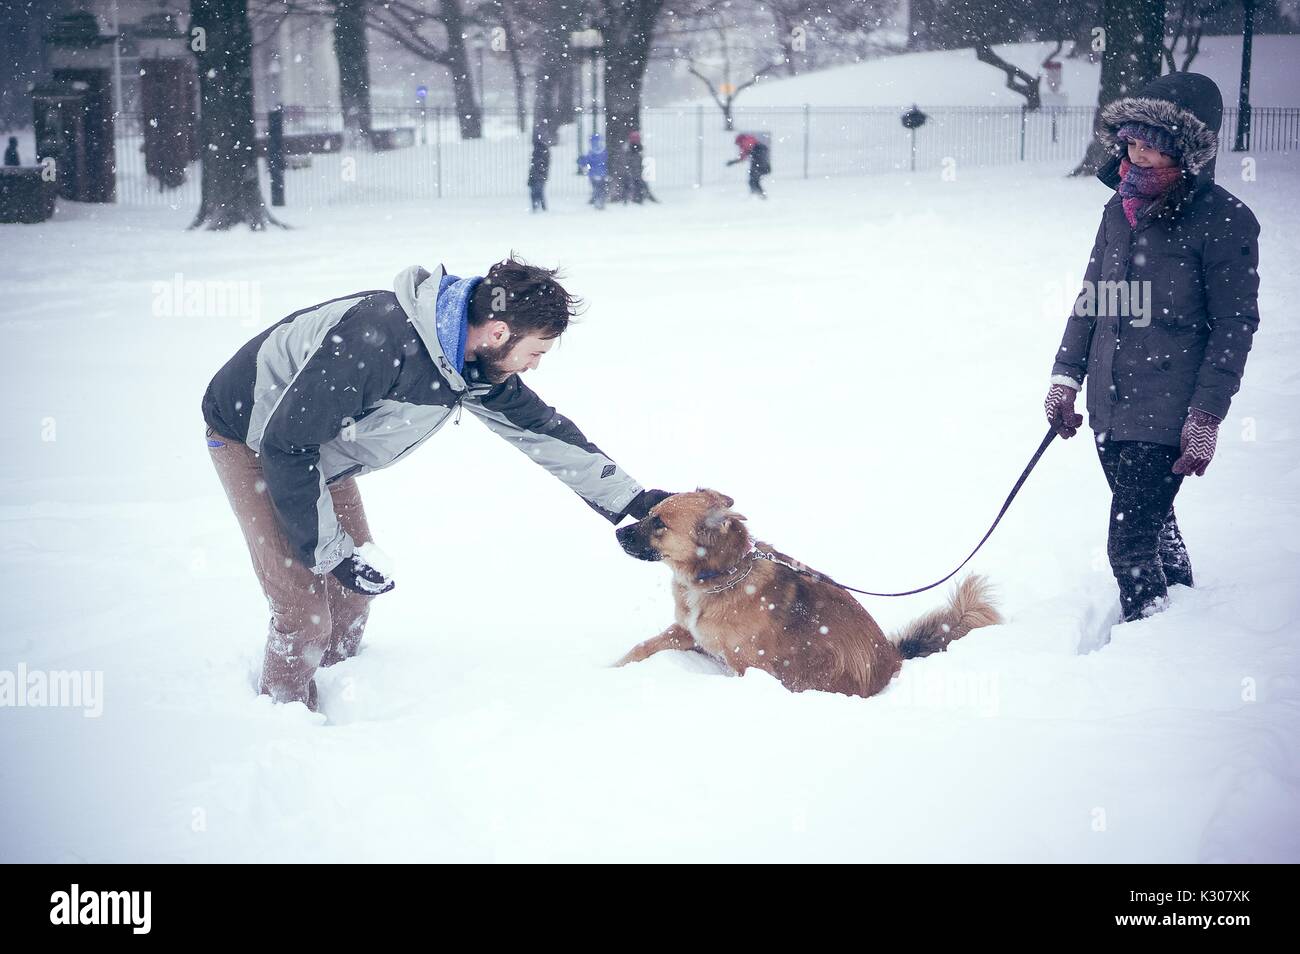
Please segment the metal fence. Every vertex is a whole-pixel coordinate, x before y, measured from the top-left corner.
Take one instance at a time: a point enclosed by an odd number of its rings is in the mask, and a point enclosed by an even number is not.
[[[1024,161],[1077,162],[1091,138],[1093,107],[1045,108],[1038,111],[995,107],[935,107],[927,110],[928,121],[913,134],[901,125],[899,108],[736,108],[733,130],[727,130],[718,109],[695,106],[678,109],[646,109],[642,121],[645,177],[653,188],[743,186],[743,171],[724,165],[737,154],[733,140],[737,131],[763,133],[770,141],[774,180],[859,176],[907,169],[932,170],[998,166]],[[482,139],[460,140],[456,118],[449,109],[375,110],[372,125],[378,129],[406,129],[413,144],[381,152],[344,142],[338,151],[302,157],[286,173],[286,206],[301,207],[465,197],[525,196],[531,142],[512,112],[485,113]],[[119,117],[117,145],[118,202],[130,205],[163,205],[198,208],[199,168],[192,163],[183,186],[165,191],[144,170],[142,120],[138,115]],[[547,198],[586,197],[588,185],[577,173],[577,157],[594,125],[599,130],[602,117],[588,112],[560,130],[560,141],[553,150]],[[1257,108],[1252,111],[1252,153],[1300,151],[1300,108]],[[298,111],[287,117],[285,133],[343,131],[341,111]],[[1231,149],[1237,110],[1226,109],[1220,151]],[[260,162],[265,196],[269,194],[265,162]]]

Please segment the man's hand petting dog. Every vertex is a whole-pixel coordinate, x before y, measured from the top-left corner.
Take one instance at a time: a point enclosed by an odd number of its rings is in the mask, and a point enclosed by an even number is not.
[[[358,554],[354,552],[329,572],[345,587],[358,593],[369,596],[377,595],[391,591],[395,586],[395,582],[387,577]]]
[[[642,490],[628,505],[624,511],[624,516],[630,516],[639,520],[648,516],[651,509],[664,500],[674,495],[674,493],[658,489]]]

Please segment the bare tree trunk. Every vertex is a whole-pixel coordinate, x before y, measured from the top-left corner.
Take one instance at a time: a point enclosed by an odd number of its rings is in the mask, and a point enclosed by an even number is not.
[[[1074,26],[1071,50],[1066,58],[1073,59],[1086,55],[1090,62],[1096,62],[1096,54],[1092,51],[1093,29],[1101,26],[1100,10],[1092,3],[1087,3],[1085,11],[1080,13]]]
[[[723,81],[731,91],[724,94],[709,76],[699,70],[693,61],[688,60],[687,64],[689,72],[703,83],[713,100],[724,115],[724,130],[734,131],[734,104],[741,93],[755,84],[766,75],[780,69],[784,64],[780,61],[776,61],[755,71],[749,79],[738,86],[731,86],[729,82],[730,65],[728,60],[725,68]]]
[[[1200,43],[1205,29],[1205,19],[1215,10],[1216,4],[1206,9],[1198,9],[1197,14],[1187,32],[1187,38],[1181,70],[1186,73],[1199,52]]]
[[[1194,8],[1196,0],[1175,0],[1177,16],[1170,22],[1165,23],[1169,33],[1168,43],[1162,42],[1162,54],[1166,71],[1171,73],[1179,71],[1175,58],[1177,46],[1185,30],[1189,27],[1188,20],[1189,13],[1194,14]]]
[[[1166,0],[1103,0],[1103,22],[1105,47],[1103,51],[1097,113],[1094,117],[1094,136],[1081,162],[1070,174],[1075,176],[1096,174],[1108,157],[1108,152],[1096,137],[1095,130],[1100,108],[1119,98],[1134,95],[1143,87],[1160,75]]]
[[[461,139],[465,140],[482,138],[482,118],[481,107],[475,96],[470,74],[465,42],[465,21],[459,0],[440,0],[441,19],[446,29],[448,49],[448,67],[452,81],[454,101]]]
[[[1198,24],[1191,33],[1189,33],[1181,68],[1183,72],[1189,71],[1190,66],[1198,54],[1201,39],[1203,34],[1204,28],[1203,24]]]
[[[1200,42],[1204,32],[1206,19],[1226,5],[1226,0],[1208,3],[1203,0],[1173,0],[1177,5],[1166,28],[1168,42],[1164,44],[1162,49],[1167,72],[1187,71],[1199,52]],[[1180,66],[1177,60],[1177,48],[1180,41],[1185,41],[1184,54]]]
[[[576,5],[550,2],[540,23],[542,30],[542,46],[534,92],[534,130],[542,131],[549,146],[557,145],[559,129],[574,120],[574,60],[569,44],[570,33],[577,29]]]
[[[201,205],[190,228],[227,229],[242,223],[257,231],[278,222],[269,214],[259,189],[251,62],[252,36],[245,0],[191,0],[191,28],[203,31],[192,39],[200,81]]]
[[[631,131],[638,129],[641,104],[640,73],[634,62],[616,56],[606,60],[605,86],[606,128],[610,202],[619,202],[632,186],[627,151],[623,148]]]
[[[365,141],[369,138],[371,127],[371,108],[368,36],[366,30],[366,10],[369,0],[336,0],[334,24],[335,55],[338,63],[340,100],[344,116],[345,130],[353,140]]]
[[[521,133],[526,131],[525,81],[525,74],[518,47],[518,34],[515,27],[508,0],[499,0],[507,53],[512,70],[517,128]]]
[[[935,0],[910,0],[908,7],[909,15],[907,49],[911,51],[925,51],[933,48],[930,40],[931,24],[935,23],[938,13]]]
[[[606,57],[605,78],[606,134],[609,168],[610,201],[619,202],[635,185],[629,163],[630,153],[626,147],[629,133],[640,128],[642,85],[655,25],[663,0],[610,0],[606,8],[605,49]]]
[[[797,67],[793,45],[793,34],[794,22],[779,8],[773,7],[772,12],[775,27],[780,33],[780,44],[786,72],[788,76],[797,76]]]
[[[1006,87],[1026,98],[1026,108],[1035,111],[1041,109],[1041,96],[1040,92],[1041,76],[1032,76],[1004,59],[994,52],[990,44],[983,43],[975,45],[975,52],[977,59],[1004,72],[1006,79]]]

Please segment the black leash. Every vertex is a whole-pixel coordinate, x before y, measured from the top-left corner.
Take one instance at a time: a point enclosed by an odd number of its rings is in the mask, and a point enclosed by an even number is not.
[[[881,597],[898,597],[919,593],[943,584],[961,570],[975,555],[989,538],[1032,471],[1056,435],[1056,431],[1053,427],[1048,432],[1013,487],[992,524],[983,537],[967,557],[950,573],[933,583],[914,589],[901,592],[885,593],[862,590],[841,584],[828,577],[815,571],[809,573],[796,567],[791,568],[809,575],[816,575],[835,585],[855,593]],[[761,551],[755,551],[760,558],[790,566],[772,555]]]

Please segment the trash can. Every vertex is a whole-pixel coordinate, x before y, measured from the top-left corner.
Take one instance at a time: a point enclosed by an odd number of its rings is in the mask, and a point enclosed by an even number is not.
[[[44,171],[40,166],[16,167],[0,167],[0,223],[38,223],[50,219],[54,213],[57,191],[56,183],[43,175]]]

